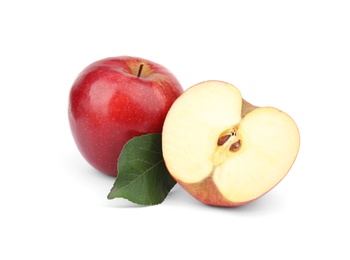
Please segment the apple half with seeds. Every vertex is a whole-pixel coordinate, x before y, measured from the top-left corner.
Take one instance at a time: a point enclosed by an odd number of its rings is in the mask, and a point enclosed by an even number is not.
[[[188,88],[173,104],[168,112],[163,126],[162,139],[163,156],[167,168],[174,179],[188,192],[198,200],[209,205],[228,207],[240,206],[255,200],[269,191],[285,177],[295,160],[299,150],[300,138],[298,127],[290,116],[278,109],[271,107],[257,107],[245,101],[236,87],[226,82],[213,80],[203,82]]]

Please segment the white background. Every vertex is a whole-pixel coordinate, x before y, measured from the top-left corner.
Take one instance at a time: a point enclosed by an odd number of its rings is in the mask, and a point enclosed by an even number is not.
[[[328,259],[350,259],[349,189],[350,131],[349,123],[350,49],[350,8],[347,1],[270,1],[128,1],[0,1],[0,132],[0,210],[0,259],[202,259]],[[122,199],[106,200],[115,179],[97,172],[89,166],[78,152],[70,132],[67,116],[68,95],[71,85],[80,71],[91,62],[102,58],[121,55],[139,56],[162,64],[175,74],[185,89],[204,80],[215,79],[227,81],[237,86],[245,99],[259,106],[269,105],[277,107],[291,115],[300,127],[301,145],[297,160],[287,176],[277,187],[260,199],[244,207],[227,209],[205,206],[191,197],[177,185],[162,204],[150,207],[140,207]]]

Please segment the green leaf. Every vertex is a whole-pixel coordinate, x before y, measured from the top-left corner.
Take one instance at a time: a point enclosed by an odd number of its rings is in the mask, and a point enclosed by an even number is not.
[[[117,176],[113,187],[108,195],[108,199],[123,198],[129,200],[134,203],[142,205],[154,205],[159,204],[164,201],[165,198],[176,183],[167,170],[163,158],[161,140],[161,134],[147,134],[145,135],[136,137],[128,141],[123,148],[118,160],[118,176]]]

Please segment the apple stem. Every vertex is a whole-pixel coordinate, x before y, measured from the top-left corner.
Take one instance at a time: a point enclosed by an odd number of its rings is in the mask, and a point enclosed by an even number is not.
[[[139,67],[138,73],[137,75],[138,79],[141,75],[144,64],[142,62]]]

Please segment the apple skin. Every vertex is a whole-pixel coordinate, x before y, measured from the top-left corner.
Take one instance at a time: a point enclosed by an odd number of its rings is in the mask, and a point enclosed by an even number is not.
[[[199,183],[185,183],[179,180],[176,180],[178,184],[192,196],[202,203],[212,206],[227,207],[236,207],[245,205],[250,203],[258,199],[267,193],[275,187],[278,183],[269,190],[268,190],[255,199],[241,202],[233,202],[226,199],[223,196],[217,188],[211,177],[209,177]]]
[[[191,195],[199,201],[203,203],[211,206],[230,207],[235,207],[244,205],[252,201],[238,202],[232,202],[224,198],[220,192],[217,188],[211,177],[209,177],[199,183],[185,183],[177,179],[177,183],[185,190]]]
[[[183,89],[174,75],[167,69],[161,65],[148,60],[129,56],[121,56],[102,59],[95,62],[86,67],[77,77],[70,90],[68,112],[70,128],[77,147],[86,161],[99,171],[112,176],[117,176],[117,161],[124,144],[133,137],[149,133],[161,133],[166,114],[174,101],[183,93]]]

